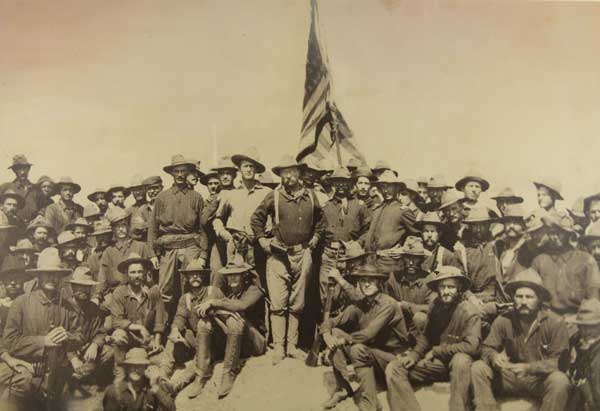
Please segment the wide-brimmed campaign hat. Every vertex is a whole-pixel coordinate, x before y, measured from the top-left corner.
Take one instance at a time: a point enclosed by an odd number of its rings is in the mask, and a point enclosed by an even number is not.
[[[427,184],[427,187],[433,189],[448,189],[453,188],[447,184],[444,176],[440,174],[436,174],[430,178]]]
[[[277,164],[276,166],[272,167],[272,171],[276,176],[281,176],[281,171],[288,168],[297,168],[301,171],[307,167],[305,163],[298,163],[293,156],[289,155],[284,155]]]
[[[470,279],[464,275],[463,271],[460,268],[452,266],[438,266],[435,271],[431,273],[426,283],[429,288],[433,290],[437,289],[437,285],[440,281],[451,278],[455,278],[460,280],[462,284],[462,289],[465,290],[470,288]]]
[[[531,211],[525,218],[526,232],[529,233],[536,231],[545,227],[546,225],[541,217],[545,217],[548,213],[547,211],[541,208],[539,208]]]
[[[54,229],[51,225],[45,218],[44,216],[36,216],[30,223],[27,227],[26,231],[27,235],[31,235],[36,228],[42,227],[47,229],[49,233],[54,233]]]
[[[407,190],[415,196],[419,196],[419,186],[416,180],[414,179],[410,179],[410,178],[404,180],[405,188]]]
[[[504,222],[510,220],[519,219],[525,221],[525,214],[523,209],[520,204],[512,204],[507,206],[504,214],[497,219],[498,222]]]
[[[194,261],[189,262],[187,266],[184,268],[182,268],[178,271],[183,274],[197,273],[204,274],[208,274],[208,276],[211,272],[211,269],[206,268],[202,266],[200,262],[196,260],[192,260]]]
[[[28,161],[25,155],[21,154],[13,155],[11,167],[10,165],[7,169],[13,169],[14,167],[21,166],[27,166],[31,167],[33,164]]]
[[[163,185],[163,182],[161,177],[159,176],[151,176],[146,178],[142,181],[143,186],[144,185],[147,186],[157,185],[158,184]]]
[[[375,185],[388,184],[393,184],[398,185],[404,187],[406,187],[405,183],[396,176],[398,175],[391,170],[385,170],[387,171],[383,171],[376,181],[374,183]]]
[[[125,210],[119,207],[112,207],[107,210],[105,217],[111,225],[114,225],[120,222],[129,218],[130,216]]]
[[[57,238],[57,242],[56,247],[58,248],[67,246],[75,243],[79,243],[82,239],[77,237],[70,231],[67,230],[60,233]]]
[[[352,157],[347,160],[345,167],[351,173],[358,168],[367,165],[361,159],[354,157]]]
[[[333,173],[327,176],[326,179],[330,184],[334,183],[336,181],[350,182],[351,180],[351,175],[347,168],[343,167],[334,170]]]
[[[464,194],[460,191],[454,190],[448,190],[443,193],[441,200],[441,204],[438,210],[442,210],[455,204],[464,202],[465,200]]]
[[[98,236],[106,234],[112,233],[112,230],[110,224],[105,219],[101,219],[94,227],[94,231],[89,235],[92,236]]]
[[[130,193],[129,189],[124,185],[119,183],[113,183],[108,189],[106,193],[109,199],[110,199],[113,193],[119,191],[123,191],[125,197],[128,197]]]
[[[592,202],[596,200],[600,200],[600,192],[588,196],[583,198],[583,211],[584,215],[588,213],[590,207]]]
[[[402,247],[401,254],[404,255],[419,256],[423,257],[430,256],[432,252],[430,252],[423,247],[423,243],[421,238],[413,236],[408,236],[405,241]]]
[[[566,232],[572,234],[576,234],[575,226],[574,222],[572,218],[566,211],[562,210],[557,210],[553,212],[545,214],[541,218],[545,225],[549,227],[557,227]]]
[[[372,182],[375,178],[371,170],[368,166],[361,166],[359,167],[358,167],[351,173],[352,179],[357,180],[362,177],[366,178]]]
[[[580,325],[600,325],[600,301],[596,299],[586,299],[582,301],[575,318],[567,318],[566,322],[572,323]]]
[[[206,185],[204,186],[208,185],[209,180],[212,179],[218,179],[219,175],[218,171],[213,168],[212,167],[209,171],[201,176],[200,179],[201,184]]]
[[[568,210],[568,211],[572,216],[574,218],[584,219],[586,217],[585,210],[585,206],[584,202],[585,198],[586,197],[580,196],[574,202],[572,206]]]
[[[273,175],[270,171],[266,171],[257,175],[257,179],[261,185],[273,189],[280,185],[280,182],[274,179]]]
[[[96,286],[100,283],[94,280],[91,274],[91,270],[88,267],[80,266],[74,270],[72,277],[68,282],[72,284],[75,284],[87,286]]]
[[[89,195],[88,193],[87,199],[92,202],[96,201],[93,199],[95,198],[97,194],[103,194],[103,195],[106,199],[107,193],[107,191],[101,188],[98,188],[94,189]]]
[[[263,173],[266,169],[264,165],[260,161],[260,156],[258,151],[255,146],[251,146],[246,149],[243,153],[239,154],[235,154],[231,156],[231,161],[240,169],[241,162],[245,160],[250,162],[255,165],[255,169],[257,173]]]
[[[85,218],[77,218],[75,221],[70,223],[65,226],[65,230],[68,231],[72,231],[77,227],[81,227],[85,229],[87,233],[88,234],[92,232],[93,231],[93,227],[89,224]]]
[[[326,165],[322,162],[318,161],[311,157],[307,157],[300,163],[304,165],[304,170],[309,170],[317,174],[321,177],[329,173],[331,171],[328,167],[331,165]]]
[[[371,253],[365,251],[358,241],[342,241],[343,246],[345,251],[344,256],[340,256],[337,260],[341,262],[345,262],[359,259],[367,256]]]
[[[439,227],[444,227],[444,223],[441,220],[438,212],[432,211],[434,212],[428,212],[421,215],[415,223],[415,227],[419,230],[423,230],[424,226],[429,224],[430,225],[435,225]]]
[[[132,365],[134,366],[141,365],[144,366],[152,364],[149,359],[148,354],[144,348],[131,348],[127,353],[123,362],[121,362],[125,365]]]
[[[13,190],[12,189],[8,189],[1,194],[0,195],[0,204],[3,204],[4,202],[7,198],[11,198],[17,201],[17,208],[21,210],[24,206],[24,200],[23,196],[22,196]]]
[[[528,268],[516,274],[514,278],[506,283],[505,290],[512,298],[517,289],[524,287],[534,289],[539,298],[545,301],[550,301],[552,297],[549,291],[543,284],[542,279],[537,271],[532,268]]]
[[[22,281],[28,281],[34,276],[33,273],[26,271],[26,268],[22,259],[16,256],[12,255],[7,255],[3,260],[1,269],[0,274],[0,281],[2,281],[4,277],[11,275],[17,275],[22,278]]]
[[[237,173],[237,168],[233,162],[232,161],[230,156],[223,156],[218,159],[217,165],[210,170],[214,170],[218,172],[226,171],[230,171],[234,173]]]
[[[482,193],[488,190],[490,185],[488,181],[484,179],[481,173],[477,170],[471,169],[460,179],[456,182],[455,187],[457,190],[462,191],[467,183],[471,181],[477,182],[481,185]]]
[[[173,168],[183,165],[187,166],[193,170],[195,170],[196,166],[196,164],[191,160],[187,158],[180,154],[176,154],[172,156],[171,160],[171,164],[164,166],[163,169],[167,174],[171,174]]]
[[[559,181],[551,177],[546,177],[533,182],[536,188],[543,187],[547,188],[554,193],[555,197],[559,200],[563,200],[561,193],[561,189],[562,185]]]
[[[524,200],[523,197],[519,196],[514,193],[513,189],[509,187],[505,187],[496,194],[496,196],[492,197],[491,198],[491,199],[496,201],[501,200],[511,204],[518,204],[523,203]]]
[[[385,279],[389,278],[389,273],[383,273],[377,270],[377,268],[374,264],[367,263],[356,268],[350,275],[354,277],[370,277],[374,278]]]
[[[128,191],[130,192],[134,190],[146,188],[146,186],[144,183],[144,179],[140,174],[136,174],[131,178],[129,187],[127,187]]]
[[[600,220],[597,221],[593,223],[592,223],[587,227],[583,236],[581,236],[580,240],[582,243],[586,243],[590,241],[600,239]]]
[[[79,193],[81,190],[81,186],[73,181],[71,177],[67,176],[64,176],[59,179],[60,180],[56,183],[57,191],[60,191],[62,186],[69,186],[73,188],[75,194]]]
[[[117,267],[118,271],[124,274],[127,274],[128,269],[131,264],[140,264],[148,271],[152,269],[153,265],[150,259],[144,258],[138,254],[134,252],[129,254],[128,258],[123,261],[119,263]]]
[[[25,238],[26,239],[21,239],[17,241],[16,245],[10,247],[10,251],[14,253],[33,253],[37,252],[37,250],[29,239]]]
[[[398,176],[398,172],[392,169],[390,165],[387,161],[383,160],[378,160],[375,165],[372,169],[372,172],[375,174],[383,173],[387,170],[391,171],[392,173],[396,175],[396,177]]]
[[[58,249],[54,247],[48,247],[41,251],[38,257],[37,263],[37,267],[34,269],[29,269],[25,271],[28,273],[34,274],[47,273],[56,274],[57,276],[61,276],[63,277],[71,274],[71,270],[65,268],[61,265],[61,261],[59,255]]]
[[[83,212],[83,218],[85,219],[102,216],[102,213],[99,208],[95,203],[89,203],[84,207]]]
[[[50,177],[46,175],[43,175],[39,177],[36,183],[36,186],[40,187],[43,183],[50,183],[52,186],[54,188],[55,184],[56,184],[54,180]],[[53,189],[52,192],[56,191]]]
[[[228,262],[226,266],[220,269],[218,272],[223,275],[240,274],[247,272],[253,269],[254,267],[242,261],[236,262]]]

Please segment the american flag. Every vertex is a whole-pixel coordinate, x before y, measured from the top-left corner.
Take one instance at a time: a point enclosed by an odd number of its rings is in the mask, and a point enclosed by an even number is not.
[[[323,48],[319,33],[319,25],[317,0],[311,0],[311,24],[308,42],[308,47],[306,67],[305,92],[303,103],[303,114],[300,143],[300,150],[296,160],[300,162],[310,157],[319,160],[327,158],[337,164],[337,158],[335,140],[331,132],[331,122],[334,117],[337,121],[337,138],[341,149],[342,164],[347,164],[349,159],[354,158],[366,165],[366,161],[352,141],[353,135],[341,112],[337,108],[332,98],[332,81],[328,67],[327,56]]]

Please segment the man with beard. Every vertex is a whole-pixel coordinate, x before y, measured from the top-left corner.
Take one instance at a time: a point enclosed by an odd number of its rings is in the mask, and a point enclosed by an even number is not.
[[[384,202],[373,211],[370,228],[362,240],[365,250],[369,252],[377,252],[376,265],[381,273],[390,273],[401,269],[398,250],[407,236],[417,232],[414,227],[416,217],[413,212],[403,206],[397,199],[399,191],[406,188],[405,184],[400,181],[392,171],[382,173],[376,184],[383,196]]]
[[[439,209],[443,202],[442,199],[444,193],[452,187],[448,185],[447,186],[445,176],[438,174],[432,177],[431,177],[427,185],[427,194],[430,200],[427,207],[424,211],[435,211]]]
[[[80,248],[80,239],[76,237],[72,232],[68,231],[64,231],[58,235],[57,240],[56,248],[58,251],[62,266],[67,269],[73,270],[81,263],[78,260],[77,255]]]
[[[509,205],[503,209],[502,216],[496,221],[503,225],[503,235],[502,239],[496,241],[496,252],[499,262],[501,285],[503,286],[519,272],[526,268],[521,265],[518,258],[519,252],[526,242],[526,237],[524,236],[525,228],[524,213],[520,205]]]
[[[425,277],[429,274],[422,269],[425,258],[430,254],[423,247],[421,240],[418,237],[410,236],[406,238],[402,248],[401,255],[404,270],[393,272],[390,276],[388,280],[384,285],[384,292],[400,302],[411,314],[416,327],[421,331],[425,329],[427,313],[430,304],[432,303],[436,296],[426,284]]]
[[[196,165],[187,160],[181,155],[174,155],[170,164],[162,168],[174,178],[174,186],[160,193],[156,199],[149,223],[148,236],[148,243],[155,252],[161,256],[160,262],[158,284],[163,301],[169,303],[170,315],[174,314],[177,302],[182,292],[181,286],[182,282],[177,272],[178,267],[187,266],[190,261],[197,260],[205,266],[208,251],[206,231],[201,223],[204,205],[203,199],[200,193],[189,189],[186,179],[188,174],[195,171]]]
[[[321,302],[325,302],[328,283],[328,273],[331,269],[336,268],[336,263],[344,254],[343,242],[357,240],[368,231],[371,219],[370,211],[358,199],[349,197],[352,187],[351,175],[346,168],[338,168],[327,179],[334,189],[334,197],[323,206],[324,227],[323,238],[324,247],[321,262],[319,278]]]
[[[233,163],[238,167],[241,178],[241,187],[221,193],[218,208],[212,222],[212,226],[217,236],[227,244],[227,261],[232,261],[235,255],[239,254],[249,265],[256,266],[258,260],[262,259],[261,267],[264,267],[264,256],[260,247],[255,241],[251,226],[251,216],[271,190],[261,185],[256,179],[256,172],[265,172],[265,167],[260,161],[256,147],[251,147],[241,154],[236,154],[231,157]],[[264,271],[259,275],[264,279]],[[218,267],[210,267],[214,270]]]
[[[513,188],[507,187],[498,192],[497,196],[490,198],[496,202],[496,206],[502,216],[505,215],[510,206],[523,203],[524,199],[514,193]]]
[[[455,246],[458,243],[462,235],[463,229],[463,222],[465,217],[465,213],[463,203],[465,201],[463,193],[455,190],[451,190],[444,193],[442,197],[442,202],[438,209],[441,214],[441,219],[445,229],[441,234],[440,243],[446,248],[453,251]]]
[[[147,223],[149,222],[156,198],[161,193],[163,189],[163,184],[161,176],[152,176],[143,180],[142,184],[146,189],[147,202],[140,206],[136,213],[139,216]]]
[[[134,199],[134,204],[130,206],[126,209],[126,214],[133,216],[137,214],[142,207],[146,204],[147,200],[147,189],[145,184],[144,186],[143,177],[140,175],[136,175],[131,178],[131,183],[127,190],[131,194]]]
[[[29,173],[32,165],[24,155],[18,154],[13,157],[12,165],[8,168],[12,170],[16,177],[14,181],[0,185],[0,193],[4,193],[10,190],[20,196],[22,200],[22,204],[18,211],[18,218],[26,224],[29,223],[41,211],[44,201],[41,193],[37,188],[29,179]]]
[[[155,269],[158,267],[158,260],[152,248],[146,243],[134,240],[130,237],[130,230],[129,217],[123,209],[117,208],[111,208],[107,213],[107,218],[110,223],[113,236],[113,243],[105,249],[100,260],[100,268],[97,280],[100,284],[98,288],[100,294],[105,296],[118,286],[126,283],[126,275],[117,268],[130,254],[134,253],[150,261]]]
[[[463,204],[466,208],[470,209],[477,208],[479,203],[479,198],[481,194],[489,189],[489,182],[482,177],[481,173],[475,170],[469,170],[464,177],[457,181],[455,187],[457,190],[463,192],[465,200]]]
[[[124,379],[108,387],[103,399],[103,411],[145,411],[149,410],[156,411],[176,411],[175,401],[164,388],[159,378],[159,374],[154,369],[157,367],[151,365],[147,352],[142,348],[133,348],[127,352],[122,364],[124,367]]]
[[[218,287],[210,285],[210,269],[206,269],[199,265],[197,261],[192,261],[186,267],[179,270],[186,282],[188,291],[180,297],[176,311],[160,365],[161,375],[169,380],[169,384],[173,393],[178,393],[191,381],[196,378],[195,384],[188,395],[191,399],[199,395],[210,376],[209,367],[211,360],[210,356],[206,357],[199,349],[198,345],[202,339],[203,350],[210,350],[210,346],[198,333],[198,326],[200,319],[197,307],[202,303],[214,298],[221,298],[223,294]],[[187,354],[196,354],[194,367],[186,366],[181,373],[173,375],[175,365],[178,361],[175,353],[179,347]]]
[[[104,252],[111,244],[112,236],[113,232],[109,224],[105,221],[101,221],[94,229],[90,236],[94,241],[95,245],[87,259],[83,264],[90,269],[90,274],[93,279],[99,279],[99,274],[102,266],[101,263]],[[100,282],[95,289],[95,293],[100,293]]]
[[[469,279],[471,284],[469,299],[473,304],[479,308],[485,303],[496,301],[496,281],[499,277],[498,264],[498,260],[495,251],[495,244],[491,239],[490,224],[491,220],[488,209],[484,208],[475,208],[470,211],[468,217],[464,221],[466,227],[461,243],[465,247],[459,247],[454,253],[461,263],[466,275]]]
[[[372,173],[370,169],[366,166],[362,166],[357,168],[352,174],[352,178],[354,182],[354,193],[355,197],[361,204],[366,206],[369,210],[373,210],[377,203],[374,199],[370,194],[371,184],[374,178]]]
[[[129,192],[127,188],[123,185],[117,183],[112,185],[111,185],[107,191],[107,197],[109,201],[109,208],[118,208],[125,209],[125,199],[129,196]]]
[[[544,252],[534,259],[531,266],[541,277],[544,285],[552,297],[550,304],[552,311],[569,319],[575,316],[582,300],[592,298],[598,298],[600,286],[600,275],[597,264],[592,256],[585,252],[575,248],[570,243],[570,239],[574,234],[573,221],[566,212],[561,211],[541,218],[547,226],[549,240]],[[569,330],[572,335],[576,331],[573,325]]]
[[[426,257],[422,268],[427,272],[435,271],[436,267],[441,266],[451,266],[460,267],[460,264],[454,253],[442,246],[439,241],[445,228],[439,217],[438,212],[426,212],[415,224],[415,228],[421,231],[421,237],[423,246],[429,253]]]
[[[476,411],[494,411],[499,409],[494,393],[501,395],[526,395],[541,401],[540,411],[562,411],[566,409],[569,390],[569,381],[565,374],[558,370],[558,361],[560,353],[568,347],[568,333],[564,323],[560,317],[544,308],[543,303],[550,301],[552,295],[542,284],[540,276],[532,269],[528,269],[518,274],[506,285],[506,290],[514,301],[514,309],[497,317],[494,321],[489,334],[483,343],[481,359],[473,364],[471,371]],[[498,387],[495,391],[491,387]]]
[[[109,346],[105,344],[105,338],[108,331],[105,327],[105,319],[110,314],[108,310],[95,304],[91,299],[93,288],[97,286],[98,282],[94,281],[89,268],[81,266],[75,269],[72,276],[68,281],[73,295],[73,309],[77,314],[77,325],[80,329],[83,336],[84,345],[79,350],[67,353],[73,372],[72,378],[76,380],[88,379],[99,366],[107,366],[109,361],[112,357],[112,351]]]
[[[474,357],[478,355],[481,338],[481,321],[475,307],[464,298],[464,293],[469,287],[469,281],[458,267],[440,266],[427,282],[427,286],[439,295],[432,304],[427,315],[427,326],[425,330],[425,343],[414,348],[415,355],[402,355],[388,365],[385,371],[388,389],[387,394],[390,411],[420,411],[421,408],[416,399],[411,383],[419,384],[450,380],[450,388],[449,411],[463,411],[468,409],[471,365]],[[418,362],[414,358],[424,358]]]
[[[287,356],[300,359],[304,359],[304,353],[297,348],[299,320],[305,305],[305,295],[309,274],[313,267],[312,252],[319,242],[322,234],[322,209],[312,190],[308,190],[301,185],[300,178],[304,165],[297,163],[293,157],[288,155],[283,157],[279,164],[272,168],[273,173],[281,177],[281,187],[268,193],[251,218],[251,226],[260,245],[267,255],[267,285],[271,301],[271,328],[274,346],[272,361],[275,366],[285,358],[284,343],[287,342]],[[266,227],[269,216],[272,222],[274,238],[270,240],[266,238]]]
[[[122,261],[118,266],[119,272],[127,276],[127,283],[117,286],[112,295],[112,301],[108,304],[111,314],[115,330],[111,337],[115,361],[115,374],[116,380],[123,380],[124,372],[121,366],[127,351],[134,347],[148,347],[151,353],[158,353],[163,349],[161,337],[165,330],[167,319],[165,307],[160,297],[158,286],[147,287],[146,280],[148,273],[152,268],[152,264],[149,259],[144,258],[135,253],[131,253],[126,260]]]
[[[88,194],[87,199],[91,202],[97,206],[103,216],[108,209],[108,201],[107,192],[100,188],[96,188],[92,193]]]
[[[585,231],[585,235],[580,238],[580,242],[585,248],[594,258],[599,268],[600,268],[600,222],[596,222],[591,224],[587,227]]]
[[[542,179],[533,183],[537,190],[537,199],[539,207],[549,213],[553,213],[556,212],[556,200],[563,200],[561,193],[561,186],[560,182],[552,178],[545,178],[547,179]]]
[[[27,269],[35,267],[37,261],[36,250],[31,242],[27,239],[20,239],[14,247],[11,247],[10,251],[10,255],[16,257],[23,265]]]
[[[567,374],[573,388],[569,400],[569,405],[566,409],[570,410],[593,411],[597,410],[600,403],[600,301],[593,299],[583,301],[575,318],[571,321],[577,325],[578,331],[570,340],[569,349],[563,352],[559,360],[559,368]]]
[[[215,332],[219,332],[219,338],[225,333],[224,356],[222,376],[218,392],[219,399],[226,397],[232,389],[237,374],[241,368],[239,361],[242,353],[248,356],[258,356],[264,354],[266,350],[266,340],[259,330],[263,329],[262,322],[262,316],[259,304],[263,297],[262,292],[255,284],[258,280],[252,272],[252,267],[238,259],[220,270],[220,274],[226,277],[226,284],[223,289],[224,296],[211,295],[206,301],[200,303],[196,308],[200,318],[198,325],[198,333],[197,364],[205,365],[210,358],[210,353],[223,344],[214,344],[211,339]],[[206,379],[206,371],[203,377],[198,376],[196,382]]]
[[[27,228],[26,233],[28,237],[32,241],[33,245],[38,253],[44,249],[50,246],[50,239],[55,237],[54,229],[49,223],[43,216],[38,216],[31,222]]]
[[[331,352],[330,361],[333,366],[337,389],[323,405],[323,409],[331,409],[351,394],[360,411],[373,411],[381,409],[377,396],[376,381],[383,382],[384,370],[389,363],[395,360],[396,356],[404,353],[409,359],[418,360],[417,354],[410,350],[416,337],[420,340],[417,344],[424,344],[421,334],[417,332],[411,322],[405,318],[402,308],[393,298],[380,292],[389,274],[378,272],[374,265],[365,264],[351,274],[358,281],[358,287],[365,298],[358,304],[350,305],[339,315],[322,324],[323,339]],[[351,385],[357,378],[359,386],[356,390],[352,390]],[[350,363],[354,368],[356,376],[351,375],[349,368]]]
[[[11,189],[9,189],[0,194],[0,211],[4,213],[10,224],[16,227],[18,237],[22,237],[25,231],[25,223],[17,213],[24,207],[24,198],[20,195]]]
[[[56,248],[47,248],[40,253],[36,269],[31,269],[26,272],[37,275],[37,290],[18,296],[9,309],[3,336],[4,345],[12,357],[25,361],[32,364],[44,365],[49,368],[41,370],[43,376],[48,372],[55,372],[58,383],[56,389],[54,400],[60,404],[50,404],[60,410],[61,394],[68,372],[66,367],[67,363],[66,352],[78,349],[83,343],[83,337],[77,326],[76,315],[67,305],[62,296],[63,292],[62,287],[63,279],[72,272],[63,267]],[[23,370],[19,375],[29,386],[32,376],[28,371]],[[19,398],[29,392],[30,386],[17,387],[16,393]],[[51,350],[56,350],[57,360],[49,365],[48,357]],[[57,367],[50,369],[51,365]]]
[[[234,182],[237,175],[237,169],[231,161],[230,156],[222,156],[219,160],[217,165],[210,170],[215,171],[218,173],[221,189],[221,190],[225,191],[234,189]]]
[[[329,198],[320,185],[321,178],[328,174],[329,170],[320,167],[315,161],[311,160],[304,160],[303,163],[305,166],[302,171],[301,178],[302,183],[305,188],[312,190],[315,194],[320,204],[325,204],[329,199]]]
[[[46,219],[54,229],[55,233],[59,234],[64,230],[65,226],[71,222],[73,222],[78,218],[82,217],[83,213],[83,207],[73,201],[74,195],[81,191],[81,186],[73,182],[73,180],[69,177],[62,177],[56,185],[60,198],[56,203],[51,204],[46,208],[45,215]]]

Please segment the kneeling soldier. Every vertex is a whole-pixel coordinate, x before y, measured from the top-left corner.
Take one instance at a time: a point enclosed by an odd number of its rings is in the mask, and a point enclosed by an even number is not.
[[[500,383],[502,388],[500,394],[521,394],[526,393],[541,400],[541,411],[564,411],[568,400],[569,384],[567,376],[558,370],[558,357],[568,347],[568,334],[566,325],[559,316],[542,307],[542,303],[550,301],[551,295],[543,285],[540,276],[532,269],[528,269],[516,275],[506,286],[506,292],[513,298],[515,306],[513,310],[499,316],[492,324],[490,333],[483,343],[481,360],[474,363],[471,372],[476,407],[477,411],[496,411],[498,407],[492,388],[493,383]]]
[[[462,411],[467,409],[470,381],[470,371],[473,357],[478,354],[481,338],[481,322],[476,308],[464,297],[464,293],[469,287],[469,281],[458,268],[450,266],[440,266],[435,273],[435,277],[430,278],[426,285],[439,294],[430,308],[427,317],[427,325],[425,331],[426,343],[413,349],[420,358],[426,351],[425,358],[415,364],[415,356],[401,356],[386,367],[386,376],[388,388],[387,396],[391,411],[401,410],[406,411],[421,410],[410,383],[423,383],[450,380],[451,387],[449,411]]]
[[[198,341],[197,362],[207,369],[210,363],[211,354],[215,347],[212,337],[215,331],[215,325],[225,334],[226,338],[222,377],[218,393],[220,399],[229,395],[240,367],[239,360],[243,347],[246,354],[258,356],[264,354],[266,350],[266,340],[258,330],[260,323],[259,303],[262,298],[262,293],[248,276],[252,276],[252,266],[239,261],[230,263],[218,272],[225,277],[227,284],[224,288],[225,295],[202,302],[197,308],[200,318],[198,325]],[[196,388],[201,389],[202,379],[197,379]]]
[[[125,379],[108,387],[103,400],[103,411],[176,411],[175,401],[161,385],[158,377],[158,373],[152,371],[148,355],[144,349],[140,348],[133,348],[128,351],[122,364],[125,368]]]
[[[406,352],[413,344],[416,337],[423,344],[422,337],[415,329],[411,322],[405,319],[401,306],[391,297],[380,292],[382,285],[389,275],[378,272],[375,266],[366,264],[351,274],[358,278],[358,286],[365,298],[359,303],[346,307],[340,315],[323,323],[323,337],[326,344],[332,351],[331,359],[338,388],[324,405],[325,410],[333,408],[351,393],[360,411],[374,411],[382,408],[377,399],[376,382],[376,375],[382,380],[386,366],[400,354]],[[350,384],[358,378],[360,387],[353,393]],[[416,353],[410,351],[407,355],[417,359]],[[351,374],[349,366],[354,366],[356,375]]]

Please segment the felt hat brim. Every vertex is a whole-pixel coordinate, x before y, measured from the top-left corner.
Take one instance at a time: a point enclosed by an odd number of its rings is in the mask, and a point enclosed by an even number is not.
[[[242,154],[236,154],[231,157],[231,161],[239,168],[242,161],[248,161],[254,164],[256,173],[262,173],[266,171],[266,167],[263,164],[256,160],[252,158]]]
[[[45,268],[39,269],[35,268],[37,269],[27,269],[26,271],[27,273],[31,273],[33,275],[38,275],[42,273],[47,273],[52,274],[59,275],[63,277],[67,276],[72,273],[72,271],[68,269],[56,268]]]
[[[127,270],[130,265],[133,264],[142,264],[142,266],[144,266],[146,270],[150,270],[154,267],[153,266],[152,262],[148,259],[143,258],[139,257],[140,258],[135,258],[127,259],[118,264],[117,268],[119,272],[123,274],[127,274]]]
[[[471,282],[469,278],[463,275],[449,274],[445,274],[435,277],[431,278],[427,280],[426,284],[431,290],[435,291],[438,283],[443,280],[452,278],[456,278],[462,282],[462,290],[466,290],[470,288]]]
[[[553,188],[543,183],[537,182],[535,182],[533,183],[536,188],[543,187],[551,191],[555,195],[556,199],[560,200],[564,200],[560,192]]]
[[[480,177],[472,176],[466,176],[461,179],[455,184],[455,188],[460,191],[462,191],[467,183],[470,181],[472,181],[476,182],[480,184],[482,189],[482,193],[488,190],[490,185],[488,181]]]
[[[81,191],[81,187],[79,184],[71,182],[60,182],[56,183],[57,190],[55,191],[60,192],[62,186],[70,186],[74,188],[74,193],[76,194],[80,192]]]
[[[220,269],[218,272],[223,275],[240,274],[247,272],[253,269],[252,265],[246,264],[245,264],[241,266],[229,267],[226,266]]]
[[[186,161],[183,162],[175,163],[163,167],[163,171],[167,173],[167,174],[171,174],[173,169],[176,167],[181,166],[183,165],[188,166],[194,171],[196,170],[196,164]]]
[[[301,163],[299,164],[292,164],[286,165],[274,166],[271,170],[275,175],[280,176],[281,176],[282,169],[283,170],[291,168],[297,168],[301,171],[307,168],[306,164]]]
[[[549,302],[552,298],[550,293],[546,288],[539,284],[533,282],[527,281],[514,281],[510,282],[504,287],[506,292],[513,297],[517,289],[524,287],[529,288],[535,290],[537,295],[543,300]]]

